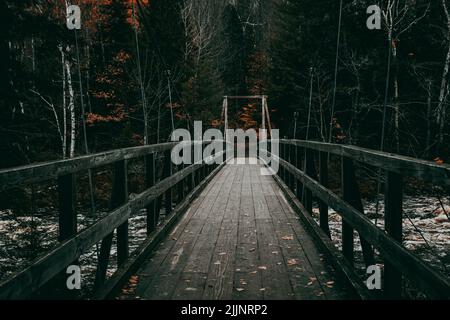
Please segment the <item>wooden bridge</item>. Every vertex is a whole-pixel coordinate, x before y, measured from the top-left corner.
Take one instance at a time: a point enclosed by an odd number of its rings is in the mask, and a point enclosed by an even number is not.
[[[261,161],[255,164],[235,164],[233,157],[226,160],[222,152],[215,153],[214,158],[224,158],[220,164],[195,163],[191,165],[174,166],[169,155],[176,144],[169,143],[118,150],[66,160],[32,165],[0,171],[0,192],[52,180],[56,181],[59,204],[59,244],[27,267],[0,284],[0,299],[13,299],[42,297],[50,291],[66,293],[66,267],[77,263],[80,256],[99,243],[100,248],[94,283],[94,299],[120,298],[125,299],[350,299],[401,298],[402,284],[407,279],[429,298],[449,299],[450,294],[449,280],[402,246],[402,189],[404,176],[442,186],[450,186],[450,166],[351,146],[296,140],[280,140],[280,156],[271,155],[280,161],[280,169],[276,176],[260,176]],[[77,186],[75,176],[79,173],[111,165],[115,166],[110,212],[91,226],[78,230],[75,206]],[[356,163],[373,166],[385,175],[385,229],[380,229],[364,214],[355,167]],[[365,265],[383,264],[383,290],[369,290],[364,282],[366,274],[360,275],[355,265],[355,237],[359,232]],[[129,253],[129,219],[143,209],[146,214],[146,240],[133,252]],[[128,161],[141,160],[147,190],[133,197],[129,196]],[[330,235],[328,210],[330,206],[342,217],[342,250],[337,249]],[[117,268],[112,276],[107,273],[113,246],[117,248]],[[329,186],[329,170],[340,177],[339,191]],[[319,224],[312,216],[315,205],[320,213]],[[190,146],[207,146],[209,142],[192,142]]]

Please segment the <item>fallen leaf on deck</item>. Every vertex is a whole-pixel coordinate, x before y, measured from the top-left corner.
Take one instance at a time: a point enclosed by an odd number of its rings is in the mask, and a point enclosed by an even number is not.
[[[289,266],[297,265],[298,264],[298,260],[296,259],[288,259],[287,264]]]
[[[187,291],[197,291],[197,289],[192,287],[188,287],[184,290]]]
[[[263,270],[267,270],[267,267],[265,266],[259,266],[258,269]]]

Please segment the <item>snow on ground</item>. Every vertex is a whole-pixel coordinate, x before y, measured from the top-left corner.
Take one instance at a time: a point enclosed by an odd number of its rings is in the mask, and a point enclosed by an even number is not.
[[[0,211],[0,282],[6,279],[18,271],[28,266],[34,259],[53,248],[57,244],[58,230],[58,217],[55,215],[47,214],[31,217],[32,216],[17,217],[9,210],[4,211]],[[81,256],[79,260],[82,271],[82,283],[87,285],[83,287],[83,291],[86,295],[92,288],[94,281],[97,262],[97,257],[100,247],[100,242]],[[146,237],[146,215],[144,210],[129,219],[129,240],[130,252],[133,252],[143,241]],[[81,214],[78,215],[78,230],[82,230],[91,225],[107,213],[102,212],[96,215],[95,217]],[[111,250],[110,263],[107,273],[108,278],[117,270],[117,265],[116,261],[117,253],[114,238],[114,242]]]
[[[415,197],[405,196],[403,203],[403,244],[405,248],[413,252],[450,278],[450,203],[449,199],[442,199],[439,201],[437,197],[424,197],[426,196]],[[373,223],[377,225],[380,229],[384,230],[384,202],[380,198],[378,214],[376,214],[376,201],[364,201],[365,214],[370,217]],[[333,241],[338,248],[341,249],[341,216],[330,208],[329,213],[330,229]],[[359,237],[355,236],[355,251],[361,252]],[[314,217],[318,222],[319,215],[319,211],[316,207],[313,211]]]

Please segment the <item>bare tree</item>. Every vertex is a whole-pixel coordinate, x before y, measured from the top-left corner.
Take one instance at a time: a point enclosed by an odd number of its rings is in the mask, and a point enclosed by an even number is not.
[[[438,140],[440,146],[443,143],[444,137],[444,130],[446,118],[446,107],[445,105],[448,94],[448,78],[450,63],[450,14],[448,8],[447,0],[442,0],[442,6],[447,22],[447,28],[445,36],[448,48],[443,70],[442,75],[438,102],[438,106],[436,111],[438,128],[439,128],[438,135]]]
[[[394,68],[393,80],[394,88],[394,104],[393,108],[394,112],[394,138],[396,150],[398,153],[400,149],[399,127],[400,125],[400,99],[398,75],[399,69],[397,55],[398,57],[398,45],[401,35],[408,31],[416,24],[425,17],[428,12],[430,6],[429,4],[422,14],[420,16],[416,16],[413,11],[415,5],[415,1],[407,0],[383,0],[382,13],[385,30],[390,49],[390,53],[392,56],[392,61]]]

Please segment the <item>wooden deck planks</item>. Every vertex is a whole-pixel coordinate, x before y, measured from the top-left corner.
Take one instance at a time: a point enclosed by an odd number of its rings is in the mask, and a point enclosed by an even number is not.
[[[126,299],[284,299],[338,299],[350,298],[344,285],[335,279],[333,270],[327,265],[313,241],[306,233],[305,229],[283,197],[282,193],[272,177],[260,175],[260,165],[227,164],[194,202],[189,210],[170,235],[146,261],[134,277],[137,281],[136,289],[121,296]]]

